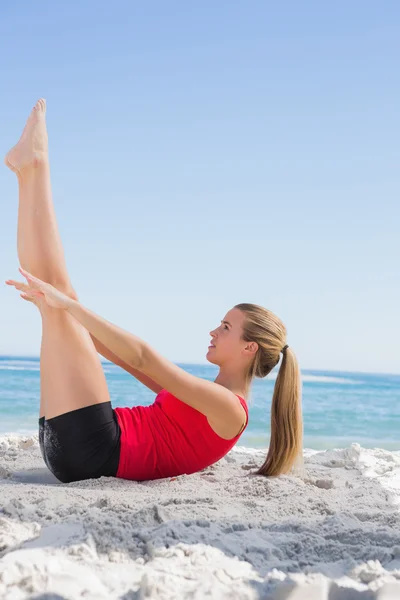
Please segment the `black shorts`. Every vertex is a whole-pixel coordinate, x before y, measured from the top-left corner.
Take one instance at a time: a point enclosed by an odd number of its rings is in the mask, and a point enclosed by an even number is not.
[[[104,402],[72,411],[47,420],[43,417],[39,419],[39,440],[42,456],[48,468],[61,482],[65,483],[104,476],[116,476],[119,464],[121,431],[115,412],[111,406],[111,402]]]

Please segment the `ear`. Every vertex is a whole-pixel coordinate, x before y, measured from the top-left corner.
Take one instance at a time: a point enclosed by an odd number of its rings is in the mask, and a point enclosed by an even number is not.
[[[250,342],[246,345],[245,350],[246,352],[250,354],[255,354],[257,351],[259,347],[257,343],[255,342]]]

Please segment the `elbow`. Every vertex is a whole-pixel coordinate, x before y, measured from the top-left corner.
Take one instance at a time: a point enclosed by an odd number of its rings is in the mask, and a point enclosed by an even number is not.
[[[148,353],[146,350],[146,344],[142,342],[139,346],[138,350],[135,354],[134,360],[135,364],[132,364],[133,367],[138,370],[144,373],[145,371],[146,365],[148,362]]]

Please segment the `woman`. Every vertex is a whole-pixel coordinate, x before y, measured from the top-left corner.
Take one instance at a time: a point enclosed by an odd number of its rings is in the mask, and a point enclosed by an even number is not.
[[[275,475],[288,472],[301,455],[302,433],[300,374],[296,357],[286,344],[286,329],[282,322],[270,311],[254,304],[239,304],[229,311],[219,326],[211,332],[212,341],[206,359],[220,367],[216,381],[210,382],[192,375],[168,361],[141,339],[108,322],[80,304],[69,278],[52,200],[44,100],[40,99],[34,107],[19,141],[6,157],[6,165],[17,174],[19,186],[18,249],[20,271],[28,283],[10,280],[6,282],[22,292],[20,296],[38,306],[42,318],[41,371],[41,388],[39,426],[40,447],[47,466],[60,481],[69,482],[103,476],[113,476],[136,480],[154,479],[199,471],[221,459],[237,442],[248,423],[247,397],[253,377],[264,377],[278,364],[281,350],[283,357],[272,400],[271,437],[268,456],[256,474]],[[98,352],[133,375],[158,395],[152,405],[112,409],[106,381]]]

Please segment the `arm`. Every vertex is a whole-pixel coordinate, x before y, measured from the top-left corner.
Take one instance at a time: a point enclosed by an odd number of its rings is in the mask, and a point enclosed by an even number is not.
[[[65,310],[87,329],[90,334],[92,339],[97,341],[95,345],[102,350],[106,351],[108,356],[114,356],[111,360],[120,366],[122,362],[131,369],[139,371],[142,360],[142,355],[145,342],[140,338],[126,331],[103,318],[82,305],[78,302],[70,298]],[[117,362],[113,361],[115,356]]]
[[[243,422],[245,411],[236,395],[230,390],[222,385],[194,376],[165,358],[138,337],[109,322],[47,283],[33,276],[23,269],[19,268],[20,273],[28,280],[30,285],[28,289],[24,289],[24,297],[38,296],[44,297],[48,305],[53,308],[65,310],[87,329],[89,333],[127,365],[149,377],[181,401],[199,411],[215,424],[231,427],[238,430]],[[19,282],[9,282],[14,285]]]
[[[192,375],[165,358],[140,338],[107,321],[74,300],[68,299],[66,311],[70,314],[88,330],[90,334],[103,344],[121,360],[150,378],[184,403],[194,408],[206,416],[215,425],[221,425],[231,427],[238,430],[242,424],[245,416],[245,412],[236,395],[231,391],[223,386]]]
[[[98,340],[92,335],[91,336],[92,340],[98,353],[108,360],[109,360],[126,371],[132,375],[147,387],[151,390],[157,394],[163,389],[161,385],[159,385],[150,378],[139,371],[130,366],[119,358]]]

